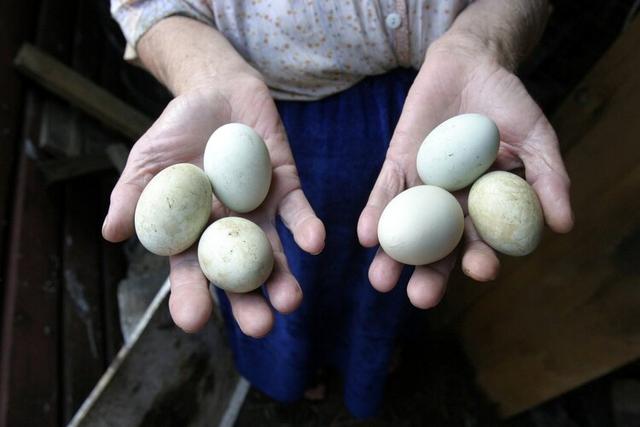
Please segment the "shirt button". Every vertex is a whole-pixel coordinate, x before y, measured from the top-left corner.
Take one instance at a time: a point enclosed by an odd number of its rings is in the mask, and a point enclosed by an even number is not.
[[[402,20],[398,13],[390,13],[390,14],[386,16],[385,21],[386,26],[390,29],[396,29],[401,26]]]

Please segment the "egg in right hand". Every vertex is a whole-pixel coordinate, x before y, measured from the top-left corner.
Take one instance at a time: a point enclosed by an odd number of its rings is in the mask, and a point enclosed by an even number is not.
[[[455,249],[462,236],[464,228],[464,217],[462,209],[455,197],[445,190],[436,186],[420,185],[406,190],[394,197],[385,208],[378,223],[378,236],[381,247],[388,255],[397,261],[410,265],[423,265],[435,262],[445,257]]]

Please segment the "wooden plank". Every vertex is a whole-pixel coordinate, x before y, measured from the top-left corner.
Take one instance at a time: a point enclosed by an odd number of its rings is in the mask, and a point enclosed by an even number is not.
[[[74,112],[66,105],[58,99],[45,99],[43,110],[42,128],[39,143],[39,148],[56,158],[76,157],[82,154],[82,149],[77,127],[73,126]]]
[[[0,426],[58,426],[59,379],[58,375],[59,351],[58,305],[60,282],[60,267],[59,248],[60,240],[59,225],[61,218],[59,193],[53,190],[48,191],[35,163],[27,155],[23,148],[20,158],[8,255],[6,292],[3,315],[2,370],[2,396],[0,417]],[[39,102],[32,96],[28,100],[25,140],[37,140],[37,124],[39,120]]]
[[[62,301],[63,323],[63,331],[62,335],[64,356],[62,360],[63,386],[63,424],[68,422],[97,382],[105,369],[105,357],[102,306],[102,287],[100,249],[100,214],[97,209],[99,205],[96,188],[97,182],[93,179],[81,179],[66,183],[65,219],[63,253],[63,277],[64,289]]]
[[[577,219],[575,231],[565,236],[547,234],[541,246],[533,255],[522,259],[462,315],[457,326],[463,345],[476,370],[479,383],[504,416],[512,415],[558,395],[638,358],[640,354],[640,272],[637,261],[640,250],[640,146],[637,142],[640,126],[638,115],[640,108],[640,51],[636,48],[640,37],[640,20],[636,19],[633,25],[614,45],[560,109],[558,130],[560,139],[567,141],[568,153],[564,158],[573,183],[572,197]],[[603,94],[598,108],[580,102],[579,92]]]
[[[248,384],[235,371],[230,350],[226,347],[221,318],[217,317],[208,322],[203,331],[196,334],[185,334],[176,327],[171,320],[168,305],[170,287],[168,279],[162,286],[133,333],[131,339],[123,348],[69,425],[71,427],[146,426],[170,425],[190,427],[232,426],[240,405],[248,389]]]
[[[57,159],[39,162],[38,166],[42,173],[44,178],[49,185],[58,182],[64,181],[85,175],[108,170],[114,167],[112,161],[105,153],[100,155],[88,155],[71,158]]]
[[[107,366],[112,362],[123,343],[122,333],[120,327],[120,317],[118,307],[117,292],[118,284],[124,277],[126,273],[126,259],[122,249],[122,245],[113,244],[105,240],[101,239],[100,245],[102,266],[103,320],[105,339],[105,361]],[[115,176],[105,176],[100,179],[100,212],[102,212],[101,218],[108,209],[109,195],[115,183]]]
[[[15,59],[15,65],[23,72],[47,89],[53,92],[112,129],[133,140],[137,140],[150,126],[153,121],[138,111],[62,63],[31,45],[24,44]]]
[[[3,96],[0,100],[0,260],[5,260],[8,235],[8,229],[9,219],[12,211],[11,206],[19,157],[19,144],[22,128],[23,111],[25,94],[22,79],[12,66],[12,60],[20,45],[27,39],[32,37],[36,22],[31,18],[37,14],[38,0],[25,0],[17,2],[5,1],[0,2],[0,78],[0,92]],[[4,297],[5,272],[4,268],[0,276],[0,304]]]

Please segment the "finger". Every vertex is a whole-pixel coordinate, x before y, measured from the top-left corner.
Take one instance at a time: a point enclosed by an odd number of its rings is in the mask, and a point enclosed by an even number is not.
[[[569,179],[566,175],[551,171],[539,174],[530,174],[527,170],[527,178],[531,181],[532,185],[538,196],[541,204],[546,222],[553,231],[560,233],[568,233],[573,227],[574,222],[573,213],[570,204],[570,183]]]
[[[427,266],[417,266],[408,283],[407,288],[407,293],[410,301],[415,307],[423,309],[431,308],[437,305],[443,297],[449,275],[455,263],[455,254],[451,254],[442,260]]]
[[[154,175],[154,170],[149,167],[152,162],[142,160],[146,155],[141,152],[139,148],[140,143],[138,141],[138,146],[133,148],[130,154],[125,167],[111,194],[109,209],[102,228],[103,237],[107,240],[114,242],[122,241],[133,235],[134,231],[134,217],[136,205],[144,188]]]
[[[482,282],[494,280],[498,275],[500,266],[500,262],[493,249],[483,242],[476,230],[470,217],[465,218],[465,241],[463,250],[462,267],[463,272],[469,277],[475,280]]]
[[[278,241],[278,249],[274,249],[274,269],[266,284],[266,287],[270,302],[274,309],[283,314],[287,314],[292,312],[300,306],[303,296],[302,291],[296,279],[291,273],[287,264],[286,258]]]
[[[266,335],[272,329],[274,321],[273,315],[269,306],[258,290],[253,292],[241,294],[238,293],[226,292],[231,306],[233,315],[239,327],[243,333],[254,338],[260,338]]]
[[[370,282],[374,288],[380,292],[389,292],[395,287],[400,277],[404,265],[394,260],[380,248],[379,248],[370,266],[368,276]]]
[[[326,234],[324,226],[321,220],[317,217],[303,192],[299,187],[285,195],[279,206],[278,212],[287,228],[292,232],[295,241],[301,249],[313,255],[319,254],[324,248]]]
[[[522,145],[521,157],[524,163],[526,171],[526,177],[537,193],[545,216],[545,220],[552,230],[562,233],[570,231],[573,226],[573,215],[570,203],[570,181],[562,160],[556,134],[543,114],[535,125],[533,130]]]
[[[357,231],[360,243],[365,247],[372,247],[378,244],[377,227],[382,212],[391,199],[401,192],[404,188],[405,182],[403,169],[394,161],[386,159],[382,167],[380,173],[373,188],[367,203],[360,216],[357,227]]]
[[[134,231],[134,217],[136,205],[142,190],[136,183],[118,181],[111,194],[110,205],[102,227],[102,234],[105,239],[112,242],[119,242],[127,239],[133,235]]]
[[[170,313],[176,325],[186,332],[196,332],[202,328],[210,316],[212,309],[212,301],[208,286],[208,281],[201,271],[198,261],[195,246],[182,253],[169,258],[171,270],[170,276],[171,292],[169,303]]]

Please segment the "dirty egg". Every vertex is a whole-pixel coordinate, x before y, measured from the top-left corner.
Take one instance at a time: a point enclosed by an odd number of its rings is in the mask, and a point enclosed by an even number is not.
[[[271,273],[274,261],[272,248],[266,235],[258,225],[246,219],[238,217],[225,217],[214,222],[205,230],[200,239],[198,247],[198,256],[200,267],[207,278],[216,286],[228,291],[240,293],[249,292],[261,286],[267,279]]]
[[[227,207],[233,211],[243,213],[256,209],[264,200],[270,188],[272,170],[268,150],[262,138],[249,126],[239,123],[230,123],[220,127],[212,134],[207,143],[204,154],[204,169],[211,182],[215,196]]]
[[[475,182],[469,193],[468,206],[470,216],[477,231],[483,240],[493,248],[505,254],[515,256],[522,256],[531,253],[540,242],[544,226],[543,214],[540,203],[534,190],[524,179],[512,173],[501,171],[496,171],[485,175]]]
[[[417,159],[417,171],[422,181],[426,184],[439,186],[449,191],[456,191],[469,185],[486,171],[496,159],[500,139],[497,127],[493,121],[484,115],[476,114],[463,114],[451,118],[440,124],[429,133],[423,142],[418,152]]]
[[[455,197],[445,190],[436,186],[422,185],[405,190],[390,201],[381,215],[378,226],[378,236],[380,244],[384,251],[394,259],[405,264],[414,265],[422,265],[432,263],[446,257],[456,246],[462,237],[464,226],[464,218],[462,209]]]
[[[157,174],[145,187],[137,203],[134,218],[136,234],[144,247],[152,253],[163,256],[175,255],[185,250],[196,242],[208,220],[211,212],[212,198],[211,186],[207,177],[201,169],[191,164],[183,163],[167,167]]]

